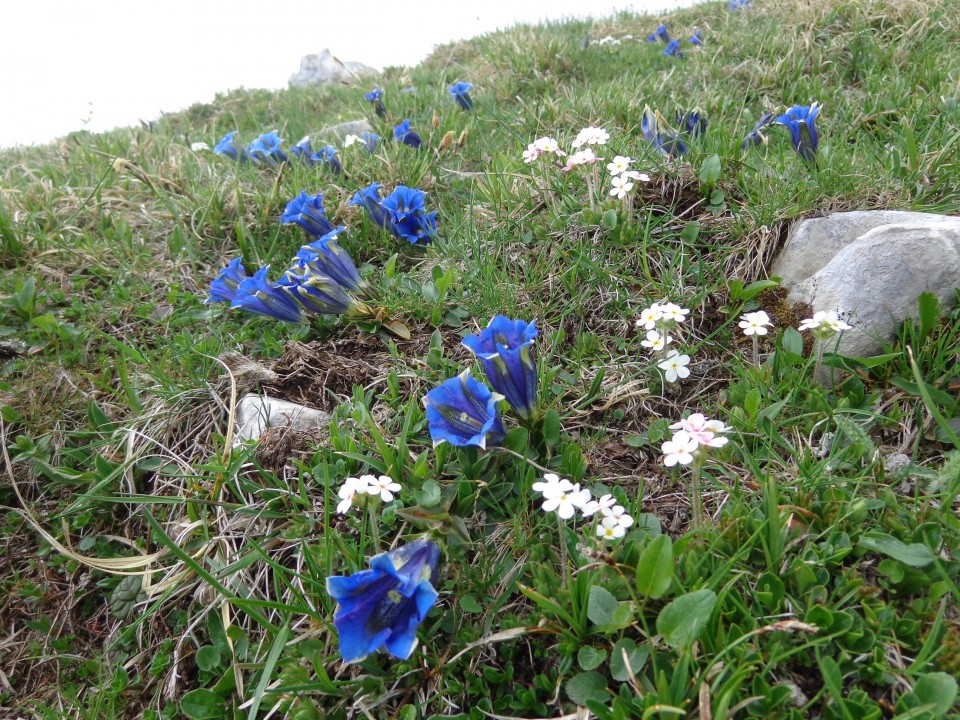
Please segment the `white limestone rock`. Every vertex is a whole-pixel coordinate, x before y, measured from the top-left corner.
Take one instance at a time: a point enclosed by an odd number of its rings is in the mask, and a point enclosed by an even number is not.
[[[301,60],[299,71],[290,77],[289,84],[295,87],[313,87],[331,83],[346,85],[353,85],[378,74],[377,70],[362,63],[354,61],[343,62],[333,56],[329,49],[325,49],[319,54],[312,54],[304,56]]]
[[[241,444],[249,440],[258,440],[271,428],[282,428],[297,432],[312,432],[332,420],[329,413],[287,401],[255,394],[249,394],[242,398],[238,404],[234,440],[235,445]]]
[[[836,351],[849,356],[870,356],[880,352],[883,342],[894,339],[898,325],[907,318],[917,316],[917,300],[922,291],[937,295],[943,307],[953,306],[956,288],[960,287],[960,218],[926,213],[890,211],[858,211],[802,220],[791,228],[784,250],[774,264],[770,274],[782,277],[791,301],[808,303],[817,311],[835,311],[854,328],[843,333]],[[833,349],[835,340],[829,340],[828,349]]]

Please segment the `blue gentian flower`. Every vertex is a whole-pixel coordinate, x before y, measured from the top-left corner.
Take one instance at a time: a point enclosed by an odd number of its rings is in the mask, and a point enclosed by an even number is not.
[[[299,225],[309,234],[316,237],[324,236],[334,231],[334,227],[325,214],[322,194],[308,196],[305,191],[301,191],[300,195],[288,203],[280,219],[280,224],[287,224],[294,223]]]
[[[299,322],[303,320],[302,310],[283,282],[275,285],[270,283],[267,278],[269,266],[259,269],[253,276],[243,279],[238,286],[231,307],[240,308],[249,312],[270,317],[287,322]]]
[[[287,270],[277,287],[287,292],[309,312],[318,314],[337,315],[346,313],[357,304],[357,300],[349,294],[337,281],[325,274],[311,271],[304,266],[298,266]],[[304,273],[297,275],[298,270]]]
[[[746,137],[741,146],[744,151],[750,146],[756,146],[762,144],[766,145],[768,142],[768,137],[764,131],[769,125],[773,123],[775,116],[771,111],[761,116],[750,133]]]
[[[232,303],[235,298],[238,285],[248,276],[242,263],[242,258],[238,257],[231,261],[216,279],[212,281],[208,297],[206,303],[219,302],[228,302]]]
[[[386,109],[381,99],[383,92],[381,88],[375,88],[375,89],[365,94],[364,96],[374,107],[375,112],[378,117],[385,119],[387,115]]]
[[[312,167],[316,161],[313,159],[312,143],[309,136],[304,138],[290,149],[291,154],[295,156],[303,162]]]
[[[449,379],[429,392],[423,400],[430,434],[435,446],[443,442],[456,446],[474,446],[485,450],[488,444],[497,444],[503,440],[505,432],[497,407],[503,396],[490,390],[487,386],[471,377],[469,368],[456,377]]]
[[[751,0],[730,0],[728,6],[728,10],[734,11],[747,8],[750,4]]]
[[[652,33],[646,37],[646,42],[651,43],[656,43],[659,39],[656,32]]]
[[[435,543],[423,538],[375,556],[370,561],[370,569],[349,575],[326,578],[327,593],[340,604],[333,620],[339,635],[341,659],[346,663],[357,662],[383,646],[389,654],[400,659],[408,659],[417,645],[416,631],[436,602],[438,594],[435,588],[440,550]]]
[[[692,36],[689,39],[689,43],[693,45],[703,45],[702,37],[702,33],[701,29],[696,29]]]
[[[236,142],[236,137],[239,131],[233,131],[228,133],[218,142],[213,151],[216,154],[241,162],[247,162],[247,157],[246,151],[238,146]]]
[[[262,165],[277,165],[288,160],[287,155],[279,148],[283,141],[278,135],[276,131],[263,134],[258,138],[247,146],[246,151],[248,156],[255,164]]]
[[[675,56],[681,59],[684,59],[684,55],[680,49],[680,44],[678,40],[673,40],[668,43],[662,55],[669,56]]]
[[[790,131],[792,143],[797,152],[806,162],[814,162],[818,150],[819,136],[815,125],[815,121],[821,109],[819,103],[815,102],[809,106],[794,106],[788,109],[786,113],[777,117],[773,122],[784,126]]]
[[[365,146],[365,148],[369,154],[373,154],[381,139],[381,137],[375,133],[369,131],[365,131],[362,136]]]
[[[321,148],[312,156],[312,160],[317,163],[324,165],[330,169],[334,175],[339,175],[342,169],[341,164],[336,156],[337,151],[333,146],[328,145]]]
[[[683,114],[676,113],[677,126],[682,134],[686,134],[695,139],[703,135],[709,125],[709,121],[702,114],[698,107]]]
[[[349,202],[350,205],[358,205],[364,207],[369,215],[378,225],[395,233],[393,226],[393,215],[382,206],[380,200],[379,191],[382,186],[377,181],[368,186],[358,191]]]
[[[683,155],[689,152],[689,147],[681,140],[677,134],[660,130],[660,122],[661,118],[658,113],[653,112],[646,105],[641,120],[641,130],[647,140],[652,143],[655,149],[671,158]]]
[[[457,82],[448,89],[453,99],[462,109],[469,111],[473,106],[473,102],[469,95],[469,91],[472,87],[472,84],[467,82]]]
[[[672,42],[669,34],[664,24],[661,24],[656,30],[654,34],[657,38],[668,44]]]
[[[467,336],[462,342],[482,363],[488,380],[495,391],[503,395],[510,406],[520,417],[527,419],[536,414],[538,382],[537,367],[532,355],[532,343],[538,332],[534,321],[527,323],[522,320],[512,320],[501,314],[491,320],[488,326],[478,334]]]
[[[301,248],[295,259],[296,264],[294,269],[301,275],[324,275],[331,278],[348,291],[355,292],[361,289],[365,284],[360,275],[352,258],[338,243],[337,237],[345,228],[339,227]]]
[[[401,123],[395,127],[394,132],[396,140],[414,148],[419,148],[422,142],[420,136],[415,132],[410,129],[410,120],[406,119]]]

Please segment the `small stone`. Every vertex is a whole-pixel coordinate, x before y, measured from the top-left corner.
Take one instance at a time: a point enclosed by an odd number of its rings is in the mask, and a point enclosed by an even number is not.
[[[248,440],[259,440],[269,428],[282,428],[297,432],[314,432],[322,425],[330,422],[331,418],[329,413],[287,401],[260,395],[250,394],[241,399],[237,406],[234,445],[242,444]]]
[[[331,54],[330,49],[325,49],[319,54],[312,54],[304,56],[301,60],[299,71],[290,77],[289,84],[295,87],[314,87],[332,83],[352,86],[379,74],[377,70],[362,63],[354,61],[343,62]]]
[[[895,453],[884,458],[884,471],[887,473],[894,473],[904,467],[908,466],[912,463],[910,456],[902,453]]]
[[[324,128],[318,132],[318,136],[327,140],[335,140],[341,143],[345,139],[347,135],[355,135],[362,138],[365,132],[373,133],[374,129],[366,119],[361,119],[345,122]]]

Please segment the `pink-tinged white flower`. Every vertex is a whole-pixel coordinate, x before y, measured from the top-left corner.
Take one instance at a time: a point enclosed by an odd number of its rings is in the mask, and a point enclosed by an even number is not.
[[[645,339],[641,341],[641,346],[648,348],[655,352],[660,352],[673,340],[666,333],[662,334],[655,329],[647,331]]]
[[[357,495],[365,495],[369,484],[367,478],[371,478],[374,476],[364,476],[360,478],[354,477],[347,477],[337,494],[341,500],[336,509],[339,514],[346,514],[352,506]]]
[[[852,329],[852,326],[839,319],[838,314],[834,311],[819,311],[814,314],[813,318],[803,320],[799,328],[800,331],[809,330],[817,338],[823,340],[831,337],[842,330]]]
[[[617,502],[611,494],[606,494],[595,500],[591,500],[584,505],[581,510],[583,517],[589,517],[599,512],[603,512],[615,506]]]
[[[566,164],[563,170],[568,171],[580,165],[591,165],[596,163],[599,159],[592,149],[586,148],[585,150],[579,151],[568,156]]]
[[[537,149],[532,142],[522,154],[523,159],[525,163],[529,164],[534,162],[538,158],[540,154]]]
[[[657,303],[653,303],[650,307],[646,308],[640,312],[639,318],[636,322],[636,327],[650,330],[654,329],[663,316],[662,307]]]
[[[601,509],[601,513],[605,519],[611,519],[622,527],[627,528],[631,527],[634,523],[634,518],[626,512],[625,508],[618,503],[608,508]]]
[[[664,371],[665,380],[669,383],[673,383],[680,379],[685,379],[690,375],[690,371],[687,366],[690,361],[689,355],[682,355],[676,350],[671,350],[666,359],[658,364],[659,368]]]
[[[625,177],[636,181],[649,182],[650,180],[650,176],[644,173],[632,170],[629,170],[621,174]]]
[[[614,541],[623,537],[626,532],[626,528],[621,525],[615,520],[606,516],[596,528],[597,536],[602,538],[607,541]]]
[[[615,175],[611,181],[612,187],[609,194],[617,196],[619,199],[623,199],[634,187],[634,183],[630,181],[622,175]]]
[[[590,145],[597,144],[604,145],[610,137],[609,133],[602,128],[591,126],[582,129],[571,144],[575,149],[584,145]]]
[[[670,322],[677,323],[683,322],[690,310],[673,303],[667,303],[660,306],[663,320]]]
[[[696,440],[685,431],[682,430],[674,434],[673,438],[669,441],[662,443],[661,449],[664,454],[664,464],[668,467],[672,467],[678,464],[685,465],[691,464],[694,459],[693,454],[699,446]]]
[[[741,319],[738,325],[743,331],[745,336],[760,335],[765,335],[769,332],[767,328],[773,326],[767,313],[763,310],[742,315]]]
[[[607,164],[606,169],[613,175],[619,175],[628,171],[634,160],[628,156],[618,156],[620,155],[614,157],[613,161]]]
[[[383,502],[391,502],[394,498],[394,493],[401,491],[401,485],[395,482],[388,476],[381,476],[377,477],[370,475],[362,477],[367,479],[368,485],[365,491],[370,495],[379,496]]]
[[[556,512],[559,517],[566,520],[572,518],[578,509],[582,509],[591,499],[591,492],[587,489],[582,489],[578,483],[566,488],[562,483],[570,485],[568,481],[561,481],[560,485],[543,493],[544,501],[542,508],[545,512]]]
[[[533,145],[540,154],[544,154],[551,153],[563,156],[567,154],[561,150],[556,140],[551,137],[541,137],[534,141]]]
[[[725,425],[722,421],[709,419],[701,413],[694,413],[686,418],[669,426],[669,429],[686,433],[700,445],[711,447],[721,447],[728,443],[728,438],[719,436],[719,433],[729,432],[731,428]]]

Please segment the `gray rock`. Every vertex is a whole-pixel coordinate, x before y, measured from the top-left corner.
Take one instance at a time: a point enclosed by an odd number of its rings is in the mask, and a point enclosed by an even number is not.
[[[248,440],[259,440],[269,428],[282,428],[297,432],[308,432],[317,430],[321,425],[329,422],[331,417],[328,413],[291,402],[254,394],[250,394],[241,399],[237,407],[236,429],[234,436],[234,444],[240,444]]]
[[[364,118],[359,120],[349,121],[324,128],[317,134],[324,139],[332,140],[343,141],[347,135],[355,135],[362,138],[364,132],[374,132],[372,125]]]
[[[834,311],[855,328],[843,332],[837,351],[848,356],[868,356],[879,353],[883,342],[892,340],[900,323],[907,318],[917,316],[917,298],[924,291],[936,294],[944,307],[951,306],[955,298],[954,289],[960,286],[960,218],[923,213],[890,211],[859,211],[799,221],[791,228],[784,250],[774,264],[771,273],[782,277],[791,301],[808,303],[817,311]],[[828,341],[828,349],[834,349],[834,339]]]
[[[325,49],[319,54],[306,55],[302,58],[299,71],[290,77],[289,84],[296,87],[312,87],[332,83],[348,85],[354,85],[365,79],[378,74],[377,70],[362,63],[354,61],[343,62],[332,55],[329,49]]]

